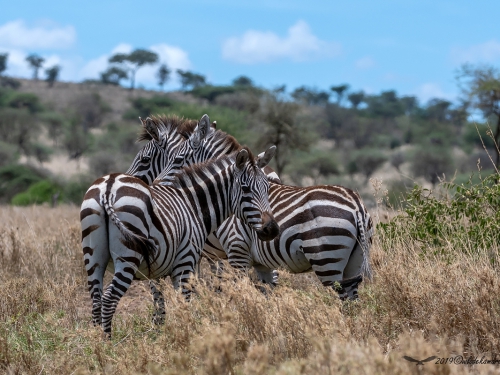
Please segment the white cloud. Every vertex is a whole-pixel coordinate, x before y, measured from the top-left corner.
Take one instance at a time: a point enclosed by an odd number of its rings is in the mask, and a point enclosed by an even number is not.
[[[458,63],[473,63],[492,62],[500,60],[500,41],[493,40],[480,44],[474,45],[467,48],[458,47],[452,48],[451,55],[453,62]]]
[[[111,56],[117,53],[130,53],[132,50],[132,46],[128,44],[122,43],[112,49],[109,54],[102,55],[98,57],[87,62],[79,71],[77,79],[81,80],[86,79],[96,79],[100,78],[100,73],[106,70],[109,65],[108,61]]]
[[[355,62],[355,66],[357,69],[364,70],[369,69],[375,66],[375,62],[371,57],[367,56],[360,59],[359,59]]]
[[[293,61],[304,61],[327,57],[333,57],[338,56],[341,52],[341,44],[334,42],[326,42],[313,35],[307,23],[303,21],[298,21],[295,25],[291,26],[288,31],[287,36],[283,38],[270,31],[263,32],[263,31],[250,30],[246,32],[240,37],[233,37],[228,39],[223,43],[222,50],[223,58],[232,61],[239,63],[248,64],[265,63],[281,59],[290,59]]]
[[[41,25],[32,27],[28,27],[23,20],[12,21],[0,26],[0,46],[4,48],[31,49],[63,49],[71,47],[74,43],[76,39],[76,33],[73,26],[58,27],[52,24],[48,23]]]
[[[415,93],[422,102],[426,102],[431,99],[436,98],[452,100],[455,99],[453,95],[442,90],[442,89],[438,84],[434,83],[424,83],[417,88]]]

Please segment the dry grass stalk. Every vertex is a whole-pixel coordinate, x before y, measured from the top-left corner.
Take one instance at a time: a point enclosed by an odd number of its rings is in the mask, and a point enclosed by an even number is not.
[[[484,355],[488,358],[500,353],[500,281],[490,254],[467,255],[458,249],[448,249],[453,256],[423,255],[419,245],[400,239],[390,245],[391,251],[382,251],[380,244],[385,238],[377,238],[372,252],[375,277],[371,284],[363,284],[360,290],[361,302],[342,305],[333,291],[323,287],[312,274],[296,275],[280,272],[281,285],[265,296],[247,279],[231,274],[219,282],[210,278],[205,264],[201,279],[193,281],[197,296],[187,304],[168,281],[162,284],[167,303],[167,323],[158,330],[150,324],[152,304],[147,284],[135,283],[120,303],[114,324],[114,338],[112,342],[103,341],[100,330],[91,326],[91,302],[87,292],[80,245],[78,208],[65,206],[55,209],[44,207],[17,208],[0,207],[0,372],[12,374],[186,374],[258,374],[364,373],[369,374],[440,374],[493,373],[499,369],[491,365],[438,365],[431,362],[418,366],[401,358],[404,354],[415,358]],[[219,283],[222,293],[213,291]]]

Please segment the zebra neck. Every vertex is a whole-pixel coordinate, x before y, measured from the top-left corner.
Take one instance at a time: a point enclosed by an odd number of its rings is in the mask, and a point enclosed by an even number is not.
[[[180,189],[183,195],[193,208],[194,214],[204,226],[207,235],[215,230],[232,214],[230,198],[230,193],[234,184],[233,165],[215,174],[212,174],[192,176],[191,175],[183,176],[183,180],[186,182]]]

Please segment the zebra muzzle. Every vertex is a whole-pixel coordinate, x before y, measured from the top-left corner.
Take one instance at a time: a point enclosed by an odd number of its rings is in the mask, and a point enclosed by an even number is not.
[[[272,240],[279,235],[280,230],[279,226],[272,215],[272,214],[265,212],[262,215],[262,224],[259,229],[255,228],[256,233],[259,239],[263,241],[268,241]]]

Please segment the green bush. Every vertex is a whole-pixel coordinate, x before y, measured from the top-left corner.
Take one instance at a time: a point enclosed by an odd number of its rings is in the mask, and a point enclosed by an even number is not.
[[[25,206],[33,204],[52,203],[52,199],[54,195],[59,194],[58,201],[62,200],[61,192],[61,188],[52,182],[48,180],[43,180],[36,183],[29,187],[27,191],[18,194],[13,197],[11,203],[18,206]]]
[[[401,215],[397,216],[387,223],[380,223],[379,227],[386,236],[388,245],[397,238],[405,238],[421,242],[436,249],[452,248],[458,250],[470,251],[489,250],[500,243],[500,185],[498,181],[499,176],[495,174],[487,177],[476,183],[471,178],[466,184],[445,183],[439,184],[442,191],[441,196],[437,196],[429,190],[417,185],[406,195],[402,202],[405,207]]]
[[[145,118],[153,114],[154,115],[165,112],[168,108],[172,106],[173,102],[171,99],[166,96],[162,95],[158,95],[150,98],[137,98],[132,101],[132,108],[126,111],[122,118],[136,121],[140,117]]]
[[[287,167],[287,171],[294,182],[300,185],[302,181],[302,178],[306,176],[311,177],[316,180],[319,177],[328,177],[332,175],[336,175],[340,173],[340,168],[336,156],[333,152],[323,151],[314,151],[309,153],[305,152],[297,152],[294,156],[293,160]]]
[[[34,184],[42,180],[46,176],[35,168],[24,165],[16,164],[12,164],[4,167],[0,168],[0,203],[10,202],[13,196],[20,192],[24,191]]]
[[[8,165],[13,163],[16,162],[19,157],[19,153],[16,146],[11,144],[11,143],[4,142],[0,140],[0,167]]]
[[[412,159],[412,170],[415,176],[422,176],[434,185],[436,184],[443,175],[449,174],[454,171],[454,161],[450,149],[441,145],[426,144],[421,146],[416,149]]]
[[[387,157],[380,149],[372,148],[366,148],[355,151],[352,155],[347,167],[349,172],[352,173],[361,172],[367,180],[376,169],[380,167],[387,159]]]
[[[77,205],[81,205],[84,195],[95,179],[95,178],[88,175],[78,175],[69,180],[62,183],[62,198],[64,202],[68,203],[72,203]]]

